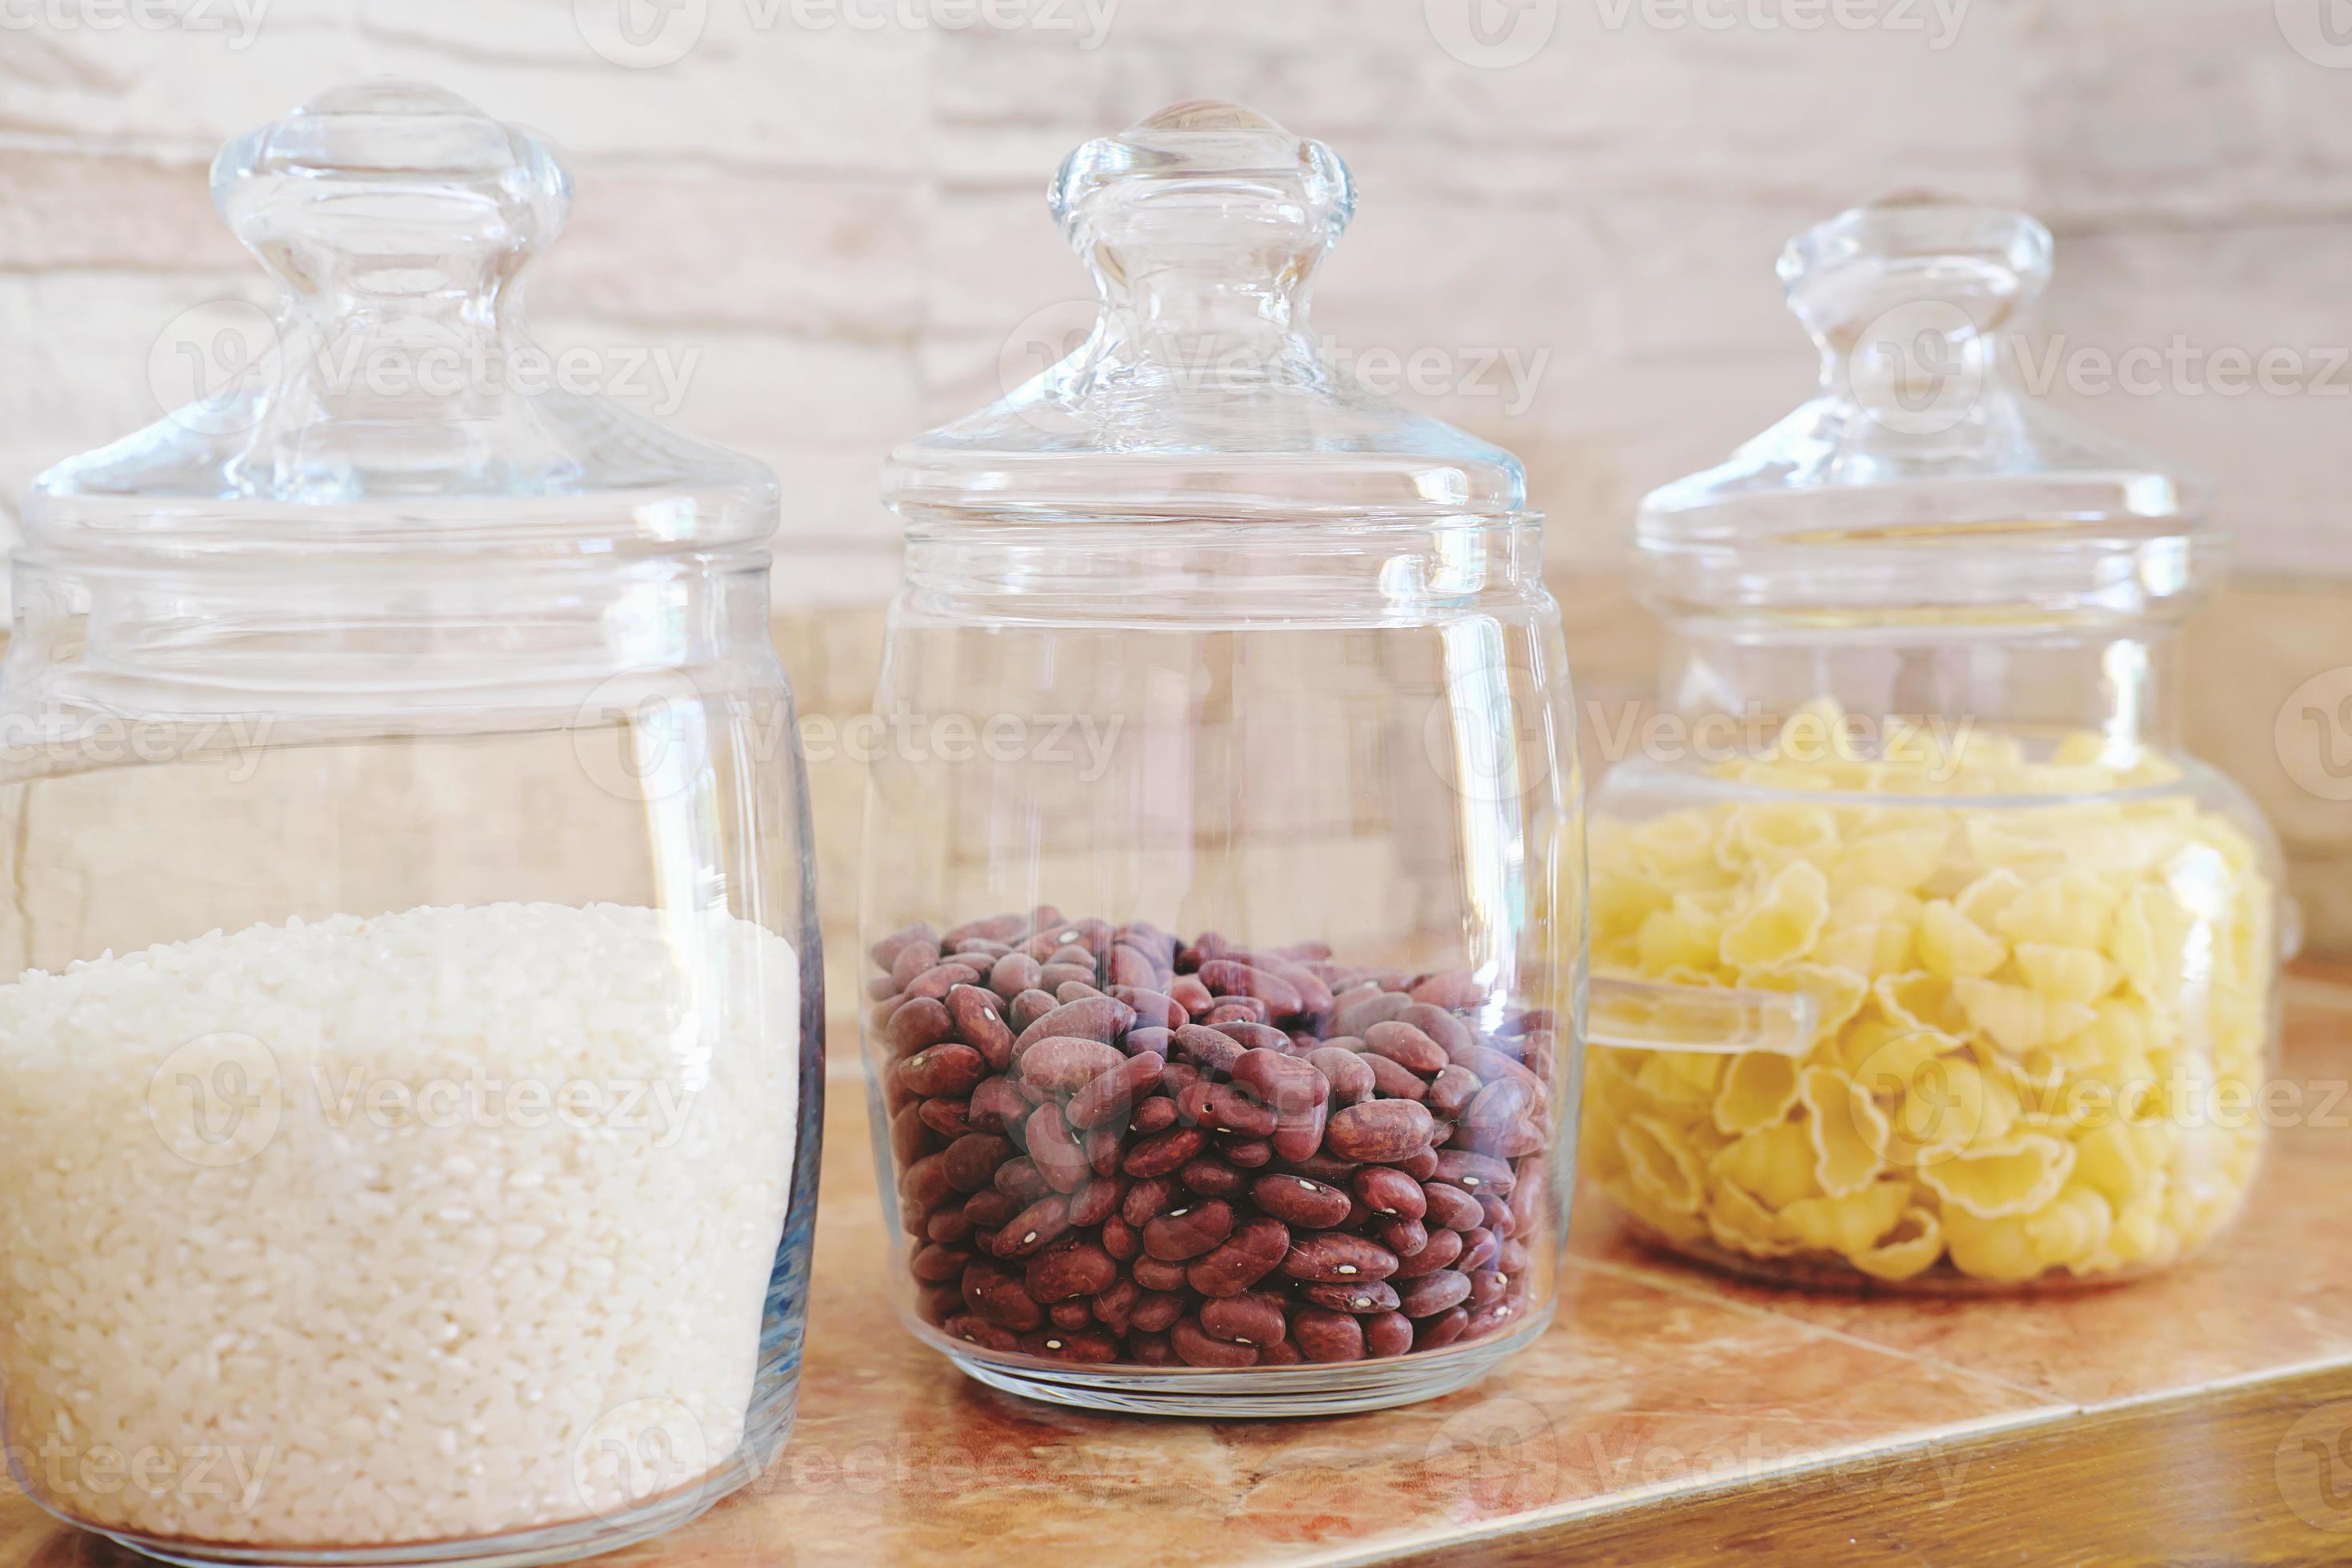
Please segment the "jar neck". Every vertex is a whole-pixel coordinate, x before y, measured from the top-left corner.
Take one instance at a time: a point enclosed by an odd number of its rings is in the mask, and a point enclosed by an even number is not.
[[[1891,720],[1958,732],[1963,727],[2016,736],[2032,749],[2085,732],[2100,735],[2105,753],[2120,757],[2148,749],[2172,750],[2179,740],[2177,628],[2160,624],[2097,631],[1935,626],[1780,627],[1754,621],[1685,621],[1671,626],[1659,677],[1659,705],[1684,721],[1731,719],[1740,737],[1769,741],[1782,721],[1807,704],[1828,699],[1859,721],[1866,743]]]
[[[1305,520],[987,518],[909,510],[902,614],[969,624],[1099,625],[1192,631],[1254,626],[1389,626],[1420,625],[1457,614],[1508,615],[1551,610],[1542,578],[1541,517],[1361,518]]]

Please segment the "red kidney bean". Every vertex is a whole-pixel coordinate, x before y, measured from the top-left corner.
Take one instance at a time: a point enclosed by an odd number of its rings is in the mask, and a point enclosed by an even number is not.
[[[1247,1186],[1247,1178],[1244,1173],[1213,1155],[1203,1154],[1188,1163],[1179,1173],[1179,1179],[1191,1192],[1201,1196],[1228,1199],[1238,1196]]]
[[[982,1053],[992,1071],[1003,1071],[1010,1062],[1014,1037],[1002,1012],[1003,1005],[995,994],[973,985],[961,984],[949,991],[944,999],[960,1039]]]
[[[1532,1264],[1532,1250],[1524,1240],[1513,1238],[1505,1241],[1499,1250],[1496,1266],[1498,1270],[1514,1277],[1524,1275]]]
[[[1110,1288],[1118,1279],[1118,1264],[1098,1246],[1087,1242],[1064,1242],[1033,1258],[1024,1278],[1025,1289],[1034,1300],[1048,1304],[1093,1296]]]
[[[1164,1131],[1174,1125],[1178,1118],[1174,1100],[1162,1096],[1146,1100],[1134,1109],[1128,1122],[1129,1131],[1139,1137]]]
[[[1470,1288],[1469,1303],[1474,1310],[1496,1305],[1505,1300],[1508,1283],[1507,1277],[1497,1271],[1486,1268],[1467,1276]]]
[[[1291,982],[1269,972],[1221,958],[1202,963],[1198,973],[1202,983],[1218,996],[1245,996],[1263,1002],[1270,1013],[1277,1016],[1294,1016],[1306,1010],[1299,991]]]
[[[1361,1058],[1370,1074],[1378,1094],[1391,1100],[1423,1101],[1429,1091],[1428,1084],[1400,1063],[1368,1052]]]
[[[1073,1193],[1095,1173],[1087,1154],[1063,1118],[1059,1106],[1048,1104],[1036,1107],[1024,1124],[1029,1158],[1049,1187],[1059,1193]]]
[[[998,1168],[992,1184],[995,1189],[1025,1204],[1053,1194],[1055,1189],[1047,1182],[1032,1159],[1022,1156],[1008,1161]]]
[[[1428,1181],[1422,1184],[1426,1205],[1425,1213],[1432,1225],[1459,1231],[1467,1231],[1484,1224],[1484,1212],[1475,1197],[1462,1189],[1442,1181]]]
[[[1094,1328],[1096,1321],[1092,1315],[1090,1300],[1082,1299],[1057,1302],[1046,1308],[1047,1321],[1052,1327],[1068,1331],[1087,1331]]]
[[[1325,1044],[1308,1051],[1306,1060],[1328,1082],[1330,1100],[1341,1105],[1352,1105],[1372,1097],[1377,1084],[1368,1061],[1355,1051],[1332,1044]]]
[[[1114,987],[1150,988],[1158,983],[1159,967],[1149,954],[1124,941],[1115,941],[1103,960],[1103,975],[1106,983]]]
[[[1117,1359],[1117,1347],[1108,1336],[1098,1332],[1054,1328],[1022,1336],[1021,1349],[1027,1353],[1048,1359],[1087,1363],[1107,1363]]]
[[[1477,1044],[1477,1036],[1471,1026],[1452,1012],[1428,1004],[1416,1002],[1407,1006],[1396,1016],[1396,1021],[1413,1026],[1431,1038],[1452,1058],[1456,1051],[1468,1048]]]
[[[1392,1252],[1368,1238],[1339,1232],[1320,1232],[1293,1238],[1282,1265],[1284,1272],[1292,1279],[1315,1282],[1357,1283],[1383,1279],[1395,1272],[1401,1260]]]
[[[1011,1219],[1024,1205],[1022,1200],[1003,1191],[992,1190],[973,1194],[964,1201],[961,1210],[964,1218],[976,1227],[997,1228]]]
[[[1010,1126],[1024,1122],[1031,1110],[1030,1104],[1009,1078],[992,1077],[975,1086],[967,1104],[966,1120],[974,1131],[1004,1131]]]
[[[910,998],[943,999],[954,986],[972,984],[980,979],[980,971],[960,962],[936,964],[915,978],[903,988]]]
[[[1228,1135],[1218,1139],[1223,1160],[1227,1164],[1247,1170],[1259,1168],[1270,1163],[1276,1155],[1275,1144],[1265,1140]]]
[[[1248,1290],[1237,1296],[1204,1301],[1196,1316],[1202,1331],[1211,1337],[1233,1343],[1264,1347],[1285,1339],[1287,1323],[1285,1300],[1279,1296]]]
[[[1024,1031],[1055,1010],[1060,1005],[1047,989],[1030,989],[1017,994],[1007,1005],[1010,1025],[1018,1031]],[[1016,1056],[1018,1049],[1018,1038],[1016,1035]]]
[[[1022,1048],[1016,1068],[1022,1079],[1051,1092],[1070,1092],[1083,1089],[1097,1078],[1132,1061],[1110,1044],[1079,1037],[1048,1037],[1037,1039]]]
[[[1135,1258],[1130,1266],[1132,1276],[1145,1289],[1156,1291],[1184,1291],[1188,1286],[1189,1266],[1156,1259],[1146,1254]]]
[[[1399,1303],[1398,1291],[1386,1281],[1376,1280],[1367,1283],[1311,1283],[1302,1287],[1301,1293],[1308,1301],[1329,1310],[1353,1313],[1369,1314],[1397,1310]]]
[[[1439,1179],[1475,1195],[1489,1192],[1502,1197],[1509,1196],[1517,1179],[1512,1167],[1501,1159],[1467,1151],[1448,1149],[1438,1152],[1437,1173]]]
[[[1108,1178],[1118,1174],[1118,1163],[1123,1155],[1125,1138],[1122,1131],[1115,1122],[1088,1129],[1081,1137],[1081,1147],[1088,1167],[1097,1177]]]
[[[1124,1337],[1131,1326],[1133,1310],[1143,1294],[1140,1289],[1129,1276],[1121,1276],[1112,1284],[1093,1297],[1087,1307],[1091,1315],[1116,1337]]]
[[[1152,1219],[1143,1226],[1144,1247],[1149,1256],[1165,1262],[1183,1262],[1203,1256],[1225,1242],[1234,1230],[1234,1214],[1229,1203],[1212,1197],[1194,1205],[1177,1206]]]
[[[1243,1367],[1255,1365],[1260,1352],[1255,1348],[1220,1341],[1205,1333],[1195,1318],[1186,1317],[1179,1320],[1171,1331],[1171,1342],[1177,1356],[1188,1364],[1198,1367]]]
[[[1008,1330],[988,1321],[976,1314],[965,1313],[947,1318],[941,1325],[943,1331],[955,1338],[988,1350],[1009,1352],[1018,1348],[1018,1337]]]
[[[1397,1168],[1418,1181],[1425,1182],[1434,1177],[1437,1168],[1436,1151],[1432,1148],[1423,1150],[1404,1160],[1393,1163]]]
[[[1486,996],[1486,988],[1467,972],[1454,971],[1424,975],[1410,986],[1407,993],[1412,1002],[1430,1004],[1444,1009],[1456,1011],[1475,1008],[1483,1004]]]
[[[1130,1320],[1135,1329],[1149,1332],[1163,1332],[1173,1325],[1185,1312],[1188,1302],[1182,1289],[1166,1290],[1142,1289],[1133,1307]]]
[[[1411,1003],[1407,997],[1394,993],[1377,991],[1352,1003],[1336,997],[1331,1026],[1334,1036],[1361,1037],[1366,1029],[1378,1024],[1397,1018]]]
[[[1320,1147],[1327,1131],[1328,1107],[1318,1103],[1302,1114],[1280,1119],[1270,1142],[1270,1152],[1288,1161],[1309,1157]]]
[[[920,1212],[926,1212],[939,1205],[954,1189],[951,1169],[943,1154],[930,1154],[916,1160],[901,1173],[898,1184],[898,1194]]]
[[[996,1169],[1013,1156],[1014,1151],[1009,1140],[995,1134],[971,1133],[957,1140],[940,1156],[950,1185],[965,1194],[975,1193],[990,1185]]]
[[[974,1255],[969,1248],[949,1247],[935,1243],[928,1243],[914,1251],[909,1267],[916,1279],[926,1283],[935,1284],[960,1279],[966,1267],[972,1261]]]
[[[1450,1063],[1444,1050],[1423,1031],[1399,1019],[1373,1024],[1362,1033],[1366,1051],[1370,1055],[1392,1060],[1415,1074],[1425,1076],[1436,1074]]]
[[[1124,1195],[1124,1178],[1108,1175],[1097,1175],[1072,1194],[1069,1201],[1069,1216],[1073,1227],[1085,1228],[1098,1226],[1117,1213]]]
[[[1179,1184],[1165,1177],[1132,1179],[1123,1197],[1120,1209],[1121,1216],[1131,1226],[1140,1227],[1180,1201]]]
[[[1492,1305],[1471,1310],[1463,1331],[1463,1339],[1476,1339],[1499,1331],[1508,1326],[1517,1310],[1516,1304],[1507,1300]]]
[[[1465,1248],[1462,1233],[1449,1229],[1427,1230],[1427,1241],[1422,1249],[1409,1256],[1401,1256],[1398,1268],[1391,1279],[1401,1280],[1421,1278],[1452,1266],[1461,1258]]]
[[[1167,1058],[1172,1045],[1172,1030],[1156,1026],[1139,1026],[1129,1030],[1118,1044],[1129,1056],[1148,1054]]]
[[[1223,1021],[1208,1026],[1234,1039],[1246,1049],[1268,1049],[1278,1056],[1288,1057],[1293,1043],[1290,1035],[1265,1024],[1243,1019]]]
[[[934,1144],[930,1128],[922,1114],[922,1109],[934,1101],[923,1101],[905,1107],[891,1116],[890,1124],[892,1151],[901,1166],[910,1163],[931,1150]]]
[[[1178,1096],[1179,1119],[1189,1121],[1215,1132],[1241,1133],[1244,1137],[1264,1137],[1275,1131],[1278,1124],[1276,1113],[1231,1083],[1201,1082],[1190,1087]]]
[[[1175,1172],[1200,1152],[1206,1142],[1206,1135],[1196,1126],[1177,1126],[1142,1139],[1129,1146],[1122,1161],[1122,1170],[1130,1176],[1144,1177],[1166,1176]]]
[[[1067,1200],[1060,1195],[1052,1195],[1037,1200],[1007,1221],[999,1232],[993,1251],[998,1258],[1010,1259],[1030,1257],[1056,1240],[1068,1230]]]
[[[1364,1322],[1355,1315],[1321,1307],[1310,1306],[1298,1309],[1291,1319],[1290,1332],[1305,1361],[1316,1363],[1341,1363],[1363,1359],[1368,1346]]]
[[[1442,1118],[1460,1121],[1484,1089],[1481,1081],[1466,1068],[1449,1063],[1431,1079],[1427,1102],[1434,1114]]]
[[[1167,987],[1167,994],[1192,1016],[1196,1018],[1209,1012],[1214,1005],[1213,995],[1195,974],[1178,975]]]
[[[1016,1039],[1014,1049],[1016,1059],[1039,1040],[1055,1037],[1085,1038],[1106,1044],[1113,1042],[1135,1022],[1134,1010],[1113,997],[1095,995],[1058,1005],[1024,1027]]]
[[[1336,1226],[1346,1218],[1351,1205],[1349,1194],[1338,1188],[1305,1176],[1280,1173],[1260,1176],[1251,1187],[1252,1195],[1262,1210],[1297,1228],[1319,1229]]]
[[[869,956],[877,968],[889,969],[898,956],[906,947],[919,943],[928,943],[936,950],[940,944],[940,936],[935,928],[927,922],[918,922],[893,932],[877,941],[869,950]]]
[[[1131,1262],[1141,1253],[1140,1233],[1137,1227],[1128,1223],[1122,1215],[1114,1213],[1102,1222],[1098,1234],[1101,1245],[1116,1259],[1123,1263]]]
[[[1485,1136],[1507,1131],[1519,1122],[1534,1106],[1538,1098],[1526,1083],[1507,1079],[1480,1088],[1462,1116],[1463,1124],[1475,1135]],[[1462,1072],[1467,1078],[1466,1068],[1448,1068],[1448,1072]]]
[[[1367,1350],[1370,1356],[1382,1358],[1404,1354],[1413,1348],[1414,1330],[1412,1321],[1400,1311],[1385,1311],[1362,1317]]]
[[[1172,1048],[1179,1060],[1195,1066],[1217,1077],[1228,1076],[1246,1047],[1228,1035],[1213,1027],[1196,1024],[1183,1024],[1175,1028],[1172,1038]]]
[[[1382,1244],[1402,1259],[1419,1254],[1428,1244],[1431,1236],[1421,1220],[1399,1216],[1382,1222],[1375,1230]]]
[[[1465,1274],[1489,1268],[1499,1256],[1500,1241],[1490,1231],[1478,1227],[1463,1234],[1464,1245],[1463,1254],[1455,1267]]]
[[[908,1056],[952,1038],[954,1020],[943,1003],[928,997],[908,1000],[891,1014],[887,1027],[887,1038],[895,1052]]]
[[[1043,969],[1037,961],[1015,950],[994,961],[989,974],[989,987],[1009,1003],[1025,992],[1038,989]]]
[[[1386,1163],[1402,1159],[1427,1146],[1434,1131],[1434,1121],[1424,1108],[1412,1100],[1375,1100],[1347,1107],[1330,1117],[1325,1141],[1329,1151],[1342,1157],[1368,1163]]]
[[[1332,1089],[1328,1079],[1310,1064],[1279,1049],[1258,1047],[1244,1050],[1229,1069],[1234,1081],[1250,1091],[1280,1119],[1299,1118],[1325,1105]]]
[[[1288,1228],[1277,1220],[1261,1217],[1242,1223],[1228,1240],[1188,1267],[1185,1279],[1192,1289],[1206,1297],[1222,1298],[1239,1294],[1276,1269],[1283,1261],[1289,1246]]]
[[[1349,1184],[1361,1167],[1359,1162],[1341,1159],[1329,1153],[1328,1150],[1299,1160],[1284,1162],[1285,1169],[1295,1173],[1307,1175],[1331,1184]]]
[[[1400,1171],[1385,1166],[1365,1166],[1355,1172],[1351,1179],[1351,1191],[1374,1215],[1418,1219],[1427,1212],[1426,1199],[1420,1184]]]
[[[1113,988],[1109,994],[1134,1009],[1139,1017],[1151,1026],[1172,1029],[1189,1020],[1189,1014],[1181,1005],[1167,995],[1145,986],[1120,985]]]
[[[1132,1110],[1159,1084],[1166,1065],[1161,1058],[1150,1053],[1119,1058],[1118,1065],[1097,1075],[1074,1095],[1067,1109],[1068,1120],[1076,1126],[1092,1127],[1116,1121],[1125,1123]],[[1043,1042],[1024,1058],[1024,1069],[1038,1053],[1055,1042]]]
[[[1417,1351],[1434,1350],[1454,1342],[1463,1337],[1468,1326],[1469,1315],[1465,1309],[1458,1307],[1415,1325],[1413,1349]]]
[[[923,1100],[916,1110],[917,1118],[930,1131],[950,1141],[971,1131],[968,1100],[934,1098]]]
[[[1286,1339],[1260,1348],[1258,1365],[1266,1367],[1297,1365],[1304,1360],[1295,1344]]]
[[[1490,1192],[1476,1195],[1482,1213],[1482,1224],[1499,1238],[1509,1237],[1516,1227],[1517,1222],[1507,1203]]]
[[[1488,1084],[1506,1081],[1517,1081],[1532,1089],[1540,1090],[1540,1080],[1518,1061],[1500,1052],[1483,1047],[1475,1047],[1455,1055],[1454,1060],[1473,1072]]]
[[[944,1245],[952,1245],[963,1242],[969,1238],[973,1228],[971,1222],[964,1214],[961,1205],[951,1204],[933,1213],[926,1221],[922,1233],[929,1241]]]
[[[918,977],[940,963],[941,950],[931,942],[915,942],[902,948],[888,967],[887,984],[896,991],[903,991]]]
[[[1219,997],[1202,1021],[1213,1027],[1234,1023],[1265,1024],[1270,1016],[1265,1004],[1255,998],[1244,997]]]
[[[1471,1278],[1453,1269],[1442,1269],[1414,1279],[1400,1290],[1400,1310],[1412,1319],[1429,1318],[1454,1308],[1471,1297],[1475,1286]]]
[[[961,1281],[961,1294],[971,1312],[997,1326],[1021,1331],[1035,1329],[1045,1321],[1040,1305],[1029,1296],[1021,1279],[994,1264],[977,1258],[966,1268]]]
[[[1132,1359],[1139,1365],[1171,1366],[1180,1364],[1173,1350],[1169,1333],[1139,1331],[1129,1335],[1129,1345]]]

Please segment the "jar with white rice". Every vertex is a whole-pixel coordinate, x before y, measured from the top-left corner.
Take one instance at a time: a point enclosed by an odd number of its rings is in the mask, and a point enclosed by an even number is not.
[[[603,1552],[680,1522],[760,1471],[790,1426],[804,1312],[822,1100],[822,1005],[805,801],[786,685],[765,629],[776,483],[767,469],[534,375],[513,278],[563,219],[569,182],[543,144],[433,89],[378,81],[331,92],[224,149],[213,179],[222,213],[283,284],[278,313],[202,325],[204,353],[245,368],[162,423],[43,475],[28,501],[0,701],[0,1407],[19,1485],[56,1515],[173,1562],[530,1563]]]

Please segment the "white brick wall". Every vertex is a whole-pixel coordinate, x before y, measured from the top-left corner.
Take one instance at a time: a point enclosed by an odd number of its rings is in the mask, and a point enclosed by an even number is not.
[[[2352,344],[2341,276],[2352,250],[2352,71],[2323,68],[2288,47],[2270,0],[1969,0],[1948,47],[1921,31],[1654,26],[1642,0],[1559,0],[1551,41],[1523,66],[1474,69],[1436,47],[1418,0],[1118,0],[1099,48],[1067,32],[796,26],[789,0],[709,0],[701,40],[675,65],[624,70],[592,53],[564,0],[267,0],[253,37],[57,25],[91,0],[22,0],[0,40],[0,517],[41,465],[152,416],[143,357],[159,329],[188,303],[263,287],[210,212],[201,170],[215,144],[331,82],[377,71],[434,79],[567,147],[580,188],[572,227],[535,278],[534,304],[549,340],[700,351],[679,424],[772,461],[790,479],[786,541],[848,563],[791,582],[859,595],[887,584],[892,530],[872,500],[874,466],[892,440],[993,392],[1005,331],[1040,307],[1086,290],[1037,197],[1067,147],[1181,96],[1236,96],[1338,144],[1360,177],[1364,208],[1321,289],[1321,322],[1352,348],[1511,348],[1549,358],[1526,409],[1467,392],[1435,405],[1527,456],[1565,565],[1605,560],[1640,490],[1716,455],[1802,394],[1810,364],[1768,270],[1780,238],[1807,221],[1893,185],[1930,185],[2040,209],[2062,234],[2062,276],[2042,325],[2074,343]],[[2263,557],[2343,556],[2336,459],[2352,398],[2093,398],[2084,411],[2221,475],[2224,515]],[[923,0],[845,0],[887,19]],[[1781,0],[1738,0],[1738,15],[1778,15]],[[1902,13],[1938,26],[1926,0]]]

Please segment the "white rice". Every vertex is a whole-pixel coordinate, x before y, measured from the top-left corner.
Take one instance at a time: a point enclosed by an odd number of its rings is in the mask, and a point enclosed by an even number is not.
[[[615,1513],[724,1460],[740,1447],[797,1138],[798,960],[789,942],[751,923],[622,907],[508,904],[252,928],[27,975],[0,989],[0,1348],[11,1460],[41,1500],[99,1527],[196,1541],[262,1545],[356,1546],[485,1534]]]

